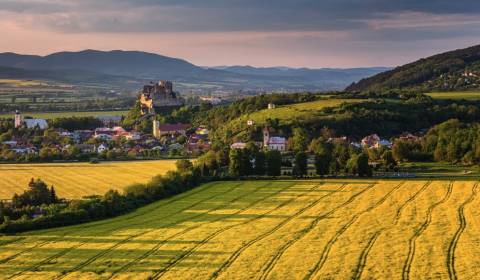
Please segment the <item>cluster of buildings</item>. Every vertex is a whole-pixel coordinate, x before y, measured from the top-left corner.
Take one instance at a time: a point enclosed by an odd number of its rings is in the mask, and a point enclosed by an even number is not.
[[[272,135],[271,129],[267,127],[266,126],[263,130],[263,141],[261,142],[257,142],[256,145],[266,150],[276,150],[282,152],[286,151],[287,143],[287,141],[285,137]],[[242,142],[234,142],[230,147],[230,148],[235,149],[242,149],[246,148],[246,143]]]
[[[89,154],[96,153],[101,154],[110,150],[121,153],[139,153],[150,150],[162,153],[174,150],[183,154],[204,152],[210,149],[209,132],[205,127],[194,128],[189,124],[161,124],[157,121],[153,121],[154,130],[152,134],[146,134],[134,130],[128,131],[119,125],[121,119],[117,120],[106,118],[101,120],[106,125],[111,126],[98,127],[91,130],[76,130],[70,131],[59,128],[54,129],[60,139],[65,139],[60,142],[69,144],[48,144],[48,148],[61,152],[69,151],[74,145],[81,154]],[[15,138],[1,143],[3,148],[13,152],[18,155],[31,154],[38,154],[43,147],[44,143],[33,143],[32,139]],[[45,130],[49,128],[48,122],[43,119],[24,119],[22,115],[17,111],[14,118],[15,128],[26,127],[32,129],[36,129]]]

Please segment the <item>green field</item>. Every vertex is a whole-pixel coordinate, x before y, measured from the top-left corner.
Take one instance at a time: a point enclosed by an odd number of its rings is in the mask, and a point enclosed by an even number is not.
[[[465,91],[463,92],[440,92],[426,93],[426,95],[430,96],[435,99],[455,99],[476,100],[480,100],[480,92],[476,91]]]
[[[245,122],[248,120],[253,120],[256,124],[261,124],[265,123],[265,120],[269,118],[272,119],[279,119],[283,123],[289,123],[295,120],[298,120],[306,118],[311,118],[316,116],[320,113],[318,111],[324,108],[331,107],[336,107],[343,103],[361,102],[366,100],[358,99],[322,99],[317,101],[301,103],[291,105],[279,106],[274,109],[266,109],[258,111],[257,112],[240,117],[237,121]]]
[[[65,112],[22,112],[23,116],[28,116],[36,118],[52,119],[56,118],[69,117],[77,116],[75,117],[82,117],[113,116],[119,116],[126,115],[129,111],[93,111],[83,112],[67,111]],[[12,113],[1,113],[0,118],[13,118],[14,114]]]
[[[216,182],[207,184],[184,194],[152,204],[128,215],[89,224],[0,237],[0,278],[5,279],[458,279],[477,279],[480,271],[480,222],[477,218],[480,214],[477,182],[441,181],[419,181],[330,180],[326,181],[294,181]]]
[[[125,186],[135,183],[144,183],[150,180],[153,176],[166,173],[167,171],[175,169],[175,160],[157,160],[153,161],[104,162],[98,164],[80,163],[57,163],[35,164],[0,164],[0,199],[10,199],[16,193],[20,193],[28,188],[28,183],[31,178],[39,178],[45,181],[49,185],[54,185],[57,193],[60,197],[69,198],[79,198],[90,195],[102,195],[110,189],[122,190]]]

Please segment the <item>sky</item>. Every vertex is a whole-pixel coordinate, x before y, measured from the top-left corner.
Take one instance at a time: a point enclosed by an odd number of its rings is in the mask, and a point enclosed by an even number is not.
[[[0,0],[0,52],[9,52],[44,55],[60,51],[77,51],[87,49],[110,50],[140,50],[184,59],[197,65],[207,66],[224,65],[281,66],[318,68],[325,67],[335,67],[340,68],[378,66],[395,66],[441,52],[480,44],[480,0],[299,0],[295,1],[279,0]]]

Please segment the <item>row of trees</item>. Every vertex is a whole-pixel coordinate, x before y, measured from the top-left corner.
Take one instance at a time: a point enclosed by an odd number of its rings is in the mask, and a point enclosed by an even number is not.
[[[23,194],[14,196],[11,204],[0,204],[0,216],[1,220],[0,233],[12,233],[59,226],[76,224],[121,215],[151,202],[184,192],[212,179],[212,177],[202,176],[200,168],[184,160],[177,164],[178,170],[169,172],[163,176],[155,176],[147,184],[136,184],[126,187],[122,193],[111,189],[102,196],[94,196],[79,200],[66,201],[57,197],[53,187],[49,188],[40,180],[32,180],[27,191]]]

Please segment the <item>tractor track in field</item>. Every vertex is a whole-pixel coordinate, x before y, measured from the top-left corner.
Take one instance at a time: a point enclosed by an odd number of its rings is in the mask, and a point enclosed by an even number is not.
[[[353,279],[360,279],[367,262],[368,254],[378,238],[383,232],[386,228],[382,228],[376,232],[369,241],[366,247],[362,251],[357,268],[354,275]],[[418,191],[403,203],[397,210],[395,218],[393,224],[395,226],[397,225],[400,219],[403,209],[424,191],[433,182],[429,181],[423,185]]]
[[[199,243],[176,259],[172,262],[168,264],[168,266],[157,272],[150,278],[154,279],[158,279],[162,277],[169,269],[182,260],[194,253],[197,248],[205,244],[210,240],[224,232],[234,227],[244,225],[249,223],[260,219],[264,217],[272,212],[305,195],[306,194],[302,194],[295,197],[285,201],[274,208],[266,212],[265,213],[254,218],[240,223],[228,226],[217,231],[208,237],[203,240]],[[310,192],[315,190],[322,186],[324,183],[315,185],[310,191]],[[254,203],[255,204],[265,200],[262,199]],[[250,205],[250,207],[254,205]]]
[[[430,224],[432,218],[432,214],[435,208],[444,203],[450,198],[452,191],[453,186],[453,182],[450,182],[446,193],[444,197],[439,201],[433,204],[428,208],[425,222],[418,228],[414,235],[410,238],[409,243],[409,249],[406,261],[405,260],[404,266],[402,272],[402,280],[406,280],[410,279],[410,271],[412,263],[414,258],[416,246],[416,241],[421,234],[425,231]]]
[[[276,265],[278,261],[288,249],[305,236],[313,230],[323,218],[330,215],[334,212],[340,208],[336,209],[333,209],[326,214],[316,217],[312,222],[305,230],[301,231],[300,235],[294,238],[293,238],[280,248],[270,261],[266,265],[266,267],[262,268],[262,273],[259,278],[261,280],[265,280],[270,274]],[[395,189],[398,189],[403,183],[398,185]]]
[[[400,219],[403,209],[411,202],[415,199],[432,184],[432,181],[428,181],[428,182],[424,184],[420,190],[418,191],[401,205],[397,210],[394,222],[394,225],[397,225]]]
[[[170,214],[166,215],[160,218],[164,218],[173,215],[171,214],[179,213],[204,202],[235,189],[236,186],[240,185],[240,183],[234,185],[226,191],[208,197],[200,200],[192,204],[187,207],[184,207]],[[22,254],[42,246],[49,243],[54,242],[68,234],[69,232],[53,239],[47,240],[31,248],[27,249],[12,256],[11,256],[4,260],[0,260],[0,264],[7,262],[21,255]],[[62,256],[86,243],[87,242],[83,242],[79,244],[69,248],[63,250],[55,255],[57,258]],[[35,264],[34,267],[39,268],[53,259],[49,257],[41,261],[40,260],[41,265]],[[14,276],[13,275],[8,278],[19,276],[29,271],[28,269],[16,273]],[[161,206],[167,205],[179,200],[179,198],[168,202]],[[183,198],[202,192],[200,190],[192,194],[187,195],[189,196],[183,196]],[[120,229],[125,227],[132,226],[132,223],[127,225],[118,229]],[[108,223],[106,222],[101,224],[103,225]],[[155,207],[152,211],[157,208],[159,207]],[[145,233],[143,232],[137,235]],[[48,262],[44,261],[48,260]]]
[[[47,241],[40,242],[37,244],[31,247],[14,254],[5,258],[0,260],[0,264],[3,264],[8,262],[23,254],[40,247],[50,242],[49,240],[45,240]]]
[[[466,206],[474,201],[477,195],[478,182],[472,187],[472,193],[468,199],[463,203],[461,205],[458,210],[458,216],[460,223],[459,227],[455,233],[454,237],[451,242],[449,247],[447,260],[447,264],[449,275],[450,280],[456,280],[458,277],[455,268],[455,251],[459,240],[467,225],[467,222],[465,217],[464,210]]]
[[[18,242],[18,241],[26,239],[24,238],[26,237],[22,237],[18,238],[10,240],[6,240],[2,242],[0,242],[0,247],[8,245],[12,243]]]
[[[331,249],[340,236],[364,214],[370,212],[376,208],[384,203],[390,196],[394,192],[403,186],[406,182],[402,182],[391,190],[379,200],[366,209],[353,216],[353,218],[343,226],[340,230],[336,232],[332,239],[327,243],[321,255],[320,259],[312,269],[308,273],[303,279],[310,279],[322,269],[327,259]]]
[[[70,273],[77,271],[89,265],[98,259],[104,256],[115,249],[133,239],[142,235],[146,234],[159,229],[154,229],[136,234],[131,236],[118,242],[112,246],[104,250],[92,257],[63,273],[64,274],[54,279],[61,279]],[[176,221],[166,225],[167,227],[176,225],[182,222],[188,221],[196,218],[225,207],[225,203],[221,205],[210,209],[206,212],[202,213]],[[258,186],[252,191],[240,196],[235,198],[227,203],[231,203],[244,197],[250,194],[262,189],[266,185],[261,185],[263,186]],[[210,197],[206,200],[222,195],[235,189],[235,188],[242,183],[238,183],[233,186],[226,191],[222,192]],[[191,204],[187,209],[193,208]],[[266,186],[267,186],[272,183],[267,183]],[[197,205],[201,203],[202,202],[198,202]],[[171,216],[172,214],[167,215]]]
[[[224,271],[228,269],[235,260],[237,260],[242,253],[254,244],[263,239],[269,236],[275,232],[289,222],[307,210],[319,203],[316,200],[315,204],[301,212],[302,213],[298,212],[286,219],[270,230],[251,240],[232,254],[229,259],[218,268],[212,275],[211,280],[217,278]],[[376,185],[374,184],[371,185],[350,197],[347,201],[343,203],[341,207],[350,203],[356,199],[359,196],[368,190],[374,187]],[[324,219],[330,212],[322,216]],[[345,183],[341,188],[347,187]]]
[[[179,236],[197,227],[190,227],[163,240],[157,245],[134,260],[121,267],[121,268],[113,272],[113,274],[107,279],[112,279],[119,273],[126,270],[133,265],[147,258],[153,254],[166,242],[171,239]],[[296,185],[295,184],[291,184],[283,188],[282,188],[275,192],[251,203],[245,207],[235,212],[236,213],[229,214],[212,222],[223,220],[234,216],[249,209],[253,206],[267,199],[275,196],[285,191]],[[187,253],[189,253],[199,246],[207,242],[214,237],[213,235],[203,240],[192,249],[181,255],[181,258],[184,258]],[[180,260],[177,259],[170,263],[169,263],[166,269],[172,266]],[[240,224],[235,224],[228,227],[234,227]],[[155,279],[155,276],[151,276],[150,279]],[[219,234],[218,232],[215,236]],[[251,220],[247,220],[250,222]]]
[[[381,231],[377,231],[372,237],[367,244],[367,245],[362,252],[354,275],[354,276],[351,278],[356,280],[361,279],[361,275],[362,275],[367,262],[367,258],[370,251],[381,233]]]
[[[169,264],[169,266],[153,276],[152,279],[158,279],[162,277],[171,267],[187,257],[194,253],[197,248],[205,244],[212,239],[224,232],[235,227],[247,224],[260,219],[271,213],[276,210],[277,210],[286,205],[305,195],[306,194],[302,194],[302,195],[288,200],[263,214],[256,217],[250,220],[242,222],[238,224],[232,225],[219,230],[210,236],[205,239],[199,244],[195,246],[177,259],[173,262]],[[310,192],[315,190],[325,183],[320,183],[310,190]],[[343,184],[342,188],[346,186]],[[320,198],[321,199],[324,197]]]

